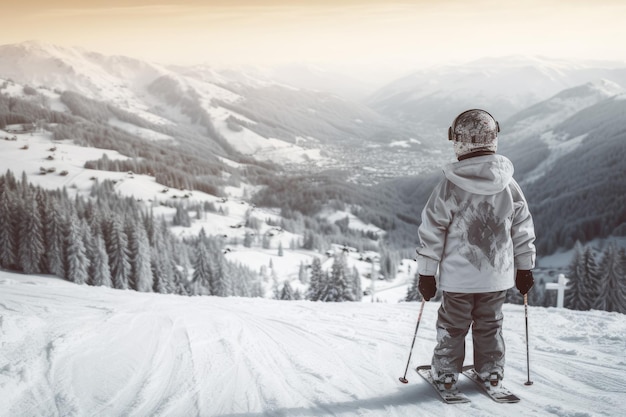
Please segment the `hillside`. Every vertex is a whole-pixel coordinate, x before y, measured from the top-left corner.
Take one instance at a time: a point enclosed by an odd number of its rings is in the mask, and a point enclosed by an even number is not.
[[[510,135],[503,135],[502,142],[511,141],[502,147],[501,152],[510,157],[516,165],[516,176],[526,191],[527,198],[536,215],[537,228],[543,232],[544,237],[539,239],[539,249],[544,253],[552,253],[558,248],[572,248],[576,240],[587,242],[599,237],[624,236],[623,194],[625,132],[621,121],[626,113],[626,101],[623,94],[608,94],[594,86],[586,85],[576,89],[567,90],[551,99],[536,106],[545,110],[538,112],[529,107],[525,115],[537,114],[533,116],[517,115],[512,128],[523,126]],[[546,127],[541,133],[533,133],[524,128],[525,120],[542,117]],[[559,100],[569,104],[561,107],[560,118],[546,108]]]
[[[504,332],[507,345],[506,385],[522,398],[519,404],[498,405],[483,395],[466,379],[459,386],[472,399],[472,404],[443,405],[430,387],[411,371],[407,374],[410,384],[404,385],[397,380],[405,370],[419,303],[394,304],[287,302],[258,299],[202,297],[145,294],[75,285],[55,278],[0,272],[0,417],[115,415],[140,416],[182,416],[197,415],[217,417],[286,416],[469,416],[615,416],[622,413],[626,366],[623,355],[626,333],[624,315],[594,311],[584,312],[533,307],[529,311],[531,378],[535,385],[524,386],[527,376],[523,307],[505,304]],[[410,366],[429,362],[434,343],[437,303],[426,304]]]
[[[288,166],[296,164],[312,169],[342,166],[346,160],[340,156],[348,149],[369,144],[376,146],[382,142],[405,141],[417,150],[422,149],[418,142],[409,142],[410,138],[418,139],[418,134],[408,126],[400,126],[385,116],[356,101],[342,98],[324,91],[295,87],[257,73],[215,69],[208,66],[166,66],[122,56],[108,56],[75,48],[69,48],[38,42],[31,41],[18,44],[0,46],[0,78],[49,96],[48,102],[58,102],[57,96],[65,92],[71,92],[87,99],[105,103],[120,110],[134,115],[135,119],[122,126],[114,117],[106,122],[131,132],[142,129],[162,134],[164,129],[178,141],[199,147],[209,141],[214,142],[234,160],[243,155]],[[197,149],[200,157],[208,157],[206,149]],[[352,158],[351,165],[353,169],[359,165]],[[378,152],[387,152],[387,147],[381,146]],[[65,106],[58,106],[59,111],[68,110]],[[394,148],[388,148],[390,154],[396,153]]]
[[[518,112],[541,101],[545,100],[563,90],[601,79],[609,80],[626,88],[626,71],[623,63],[591,62],[578,62],[529,56],[511,56],[500,58],[486,58],[461,64],[437,66],[418,71],[390,83],[370,96],[367,101],[374,109],[398,120],[419,122],[423,129],[445,129],[451,122],[451,118],[469,108],[479,108],[490,109],[498,120],[504,120]]]

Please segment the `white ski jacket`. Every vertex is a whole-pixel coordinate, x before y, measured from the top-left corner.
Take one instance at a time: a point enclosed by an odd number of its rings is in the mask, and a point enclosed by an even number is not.
[[[513,178],[513,164],[506,157],[494,154],[474,157],[447,165],[443,170],[445,176],[433,191],[422,213],[421,224],[418,231],[420,245],[417,249],[418,272],[422,275],[436,275],[439,268],[439,288],[447,292],[474,293],[501,291],[511,288],[514,284],[515,269],[528,270],[534,268],[536,251],[533,243],[535,238],[533,222],[524,196],[518,184]]]

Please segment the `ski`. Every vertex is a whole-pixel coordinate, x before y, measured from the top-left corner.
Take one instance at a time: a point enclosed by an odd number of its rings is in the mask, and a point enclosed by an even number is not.
[[[439,388],[432,378],[430,371],[431,365],[424,365],[416,368],[417,373],[429,383],[435,390],[444,402],[450,404],[468,403],[471,400],[461,392],[455,387],[451,389],[439,389]]]
[[[479,377],[472,365],[468,365],[463,367],[463,374],[468,378],[476,383],[481,389],[485,393],[491,398],[495,401],[501,403],[516,403],[520,401],[520,398],[518,397],[509,390],[503,386],[495,387],[485,384]]]

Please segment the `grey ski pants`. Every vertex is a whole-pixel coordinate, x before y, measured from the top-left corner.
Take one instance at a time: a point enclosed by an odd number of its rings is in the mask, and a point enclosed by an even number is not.
[[[506,291],[485,293],[458,293],[444,292],[441,306],[438,312],[437,327],[437,342],[432,361],[432,372],[435,379],[445,374],[453,374],[458,380],[458,373],[462,370],[465,354],[465,339],[471,325],[472,329],[474,360],[474,367],[481,377],[486,378],[493,372],[497,372],[502,378],[505,359],[505,346],[502,334],[502,326],[503,320],[502,307],[505,301]]]

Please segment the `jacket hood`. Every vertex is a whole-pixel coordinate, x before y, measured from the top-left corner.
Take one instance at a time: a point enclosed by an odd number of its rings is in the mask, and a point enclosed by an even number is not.
[[[453,183],[464,190],[475,194],[490,195],[498,193],[504,190],[510,184],[514,171],[513,163],[507,158],[501,155],[486,155],[471,158],[446,165],[443,169],[446,178]]]

